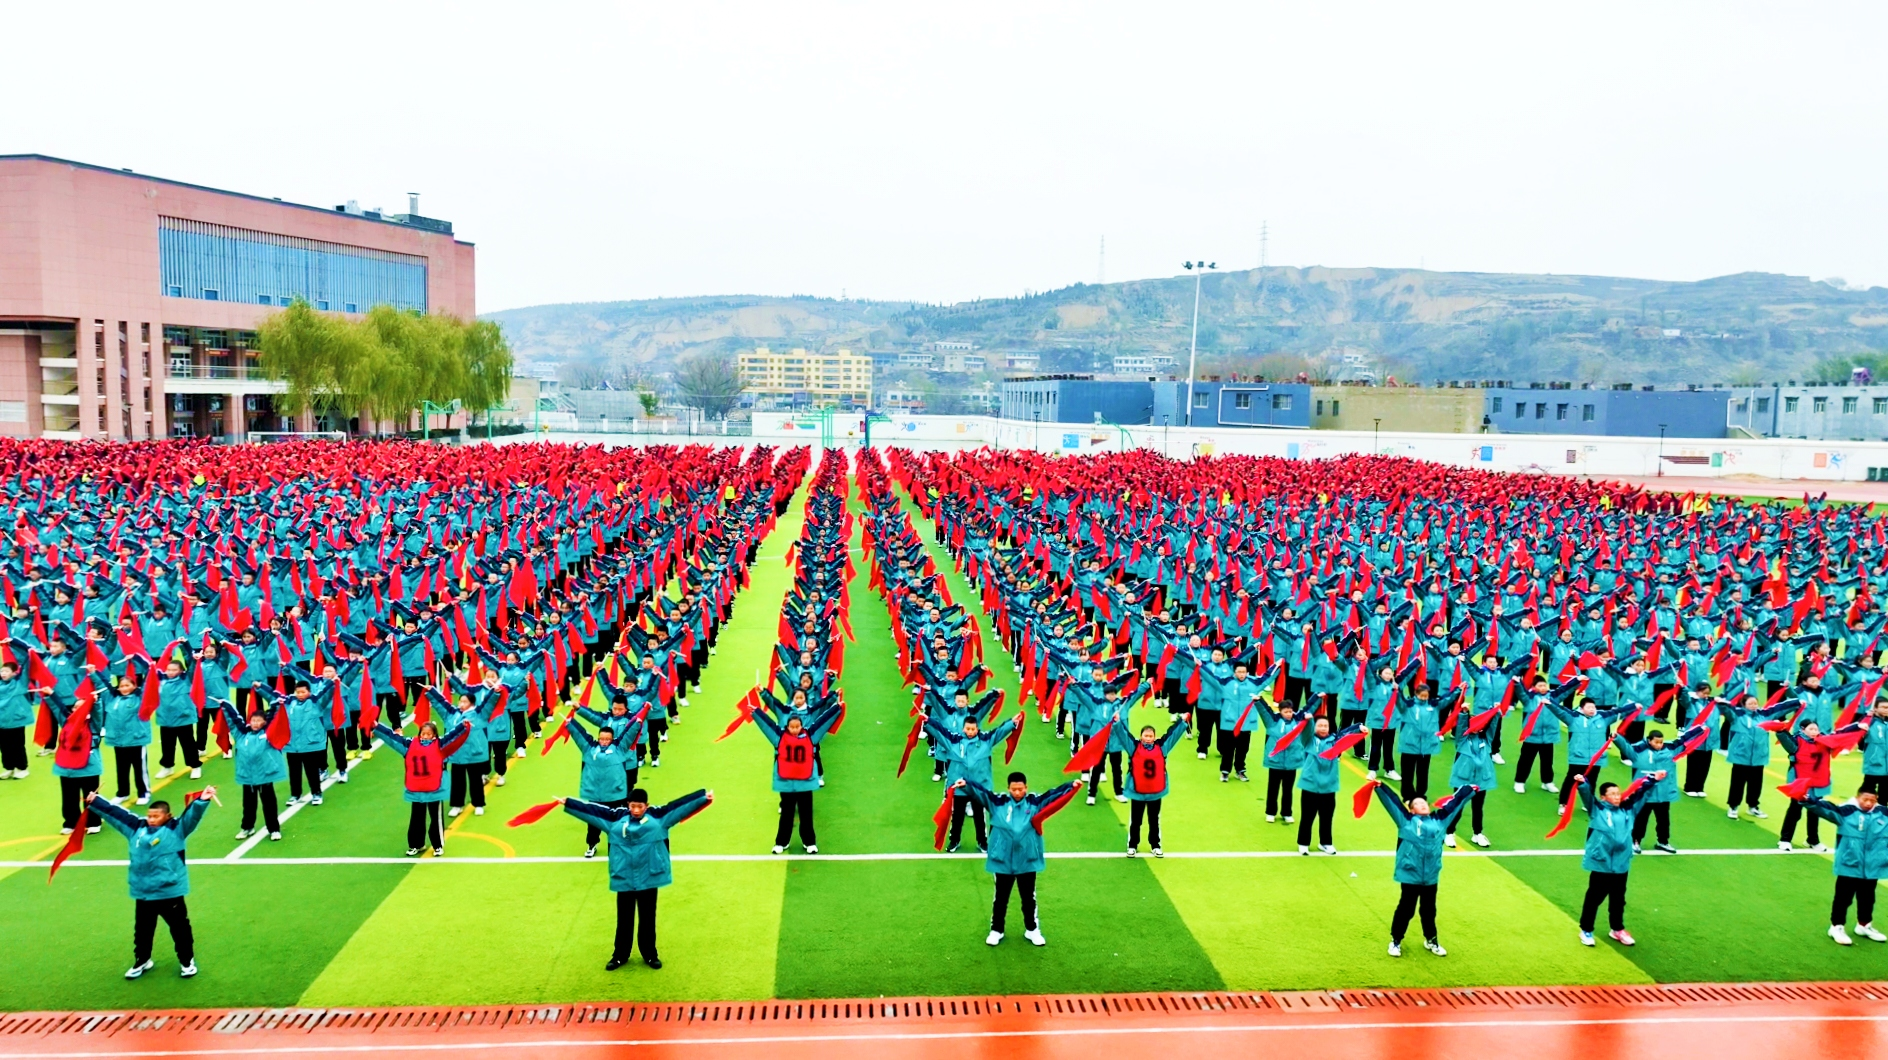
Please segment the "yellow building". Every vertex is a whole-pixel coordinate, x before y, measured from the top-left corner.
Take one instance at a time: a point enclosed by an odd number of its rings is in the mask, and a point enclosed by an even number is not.
[[[869,406],[871,402],[872,363],[870,357],[843,349],[830,352],[813,352],[800,348],[776,353],[763,346],[739,355],[738,362],[745,393],[752,395],[757,404],[777,402],[820,406],[845,404]]]
[[[1311,394],[1313,407],[1311,426],[1315,429],[1404,432],[1477,433],[1482,430],[1483,398],[1481,390],[1469,388],[1354,386],[1313,386]]]

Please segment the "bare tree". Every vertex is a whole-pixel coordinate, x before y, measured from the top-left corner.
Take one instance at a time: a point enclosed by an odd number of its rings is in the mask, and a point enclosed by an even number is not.
[[[679,361],[674,374],[675,389],[679,403],[701,409],[706,418],[723,419],[738,401],[743,386],[734,357],[728,354],[703,352],[691,355]]]

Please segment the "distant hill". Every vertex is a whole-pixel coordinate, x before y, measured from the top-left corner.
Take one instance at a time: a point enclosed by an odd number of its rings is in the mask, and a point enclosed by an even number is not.
[[[1888,349],[1888,287],[1853,290],[1809,278],[1751,272],[1685,283],[1610,277],[1284,267],[1210,274],[1204,282],[1199,340],[1203,358],[1288,353],[1417,380],[1489,379],[1656,383],[1768,381],[1801,377],[1823,357]],[[1045,367],[1105,366],[1115,352],[1186,354],[1193,299],[1192,278],[1183,276],[1097,285],[1083,284],[1024,297],[940,305],[765,296],[723,296],[538,306],[495,312],[520,360],[613,359],[649,375],[665,373],[681,353],[767,345],[896,350],[938,340],[971,341],[986,350],[1042,351]]]

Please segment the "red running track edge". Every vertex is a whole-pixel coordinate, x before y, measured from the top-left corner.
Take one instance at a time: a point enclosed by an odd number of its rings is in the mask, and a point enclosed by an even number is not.
[[[893,1060],[938,1057],[1081,1058],[1209,1050],[1226,1057],[1278,1052],[1297,1058],[1390,1057],[1406,1060],[1452,1057],[1607,1058],[1671,1053],[1721,1060],[1732,1057],[1879,1058],[1888,1047],[1888,982],[1300,992],[1220,992],[652,1004],[637,1003],[386,1009],[262,1009],[156,1012],[25,1013],[0,1015],[0,1057],[415,1057],[436,1054],[578,1058],[628,1055],[652,1058],[751,1057],[758,1060]]]

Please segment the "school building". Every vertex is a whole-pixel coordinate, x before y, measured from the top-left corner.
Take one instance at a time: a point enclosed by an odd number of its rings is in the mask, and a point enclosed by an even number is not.
[[[473,245],[455,238],[449,222],[419,215],[415,194],[405,214],[362,209],[352,202],[326,209],[29,153],[0,156],[0,435],[65,439],[130,440],[184,435],[240,437],[251,431],[312,429],[312,417],[291,421],[271,405],[283,385],[260,377],[256,367],[256,329],[267,316],[301,298],[320,311],[354,317],[380,304],[471,319],[475,314]]]

